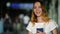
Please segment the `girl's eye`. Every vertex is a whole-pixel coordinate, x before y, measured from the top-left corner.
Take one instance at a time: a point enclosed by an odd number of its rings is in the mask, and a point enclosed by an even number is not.
[[[37,7],[34,7],[34,9],[39,8],[41,8],[41,6]]]

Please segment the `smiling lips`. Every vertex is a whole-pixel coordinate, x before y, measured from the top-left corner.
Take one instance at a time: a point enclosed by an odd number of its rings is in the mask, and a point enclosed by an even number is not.
[[[40,14],[40,12],[35,12],[38,14]]]

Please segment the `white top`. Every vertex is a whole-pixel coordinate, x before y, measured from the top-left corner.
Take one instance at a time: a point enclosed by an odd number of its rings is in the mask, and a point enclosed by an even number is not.
[[[26,28],[28,31],[32,32],[32,34],[36,34],[37,29],[36,31],[36,29],[39,28],[43,28],[45,33],[48,34],[53,34],[50,32],[56,28],[58,28],[58,26],[55,21],[51,20],[50,19],[49,23],[43,23],[45,22],[41,23],[35,23],[34,27],[30,21],[28,25]]]

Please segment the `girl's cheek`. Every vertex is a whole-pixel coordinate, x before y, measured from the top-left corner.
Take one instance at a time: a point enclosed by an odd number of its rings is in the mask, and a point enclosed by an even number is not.
[[[36,9],[34,9],[34,12],[36,12]]]

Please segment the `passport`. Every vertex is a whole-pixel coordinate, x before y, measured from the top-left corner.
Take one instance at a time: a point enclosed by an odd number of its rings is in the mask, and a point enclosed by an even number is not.
[[[37,30],[43,32],[43,28],[37,28]]]

